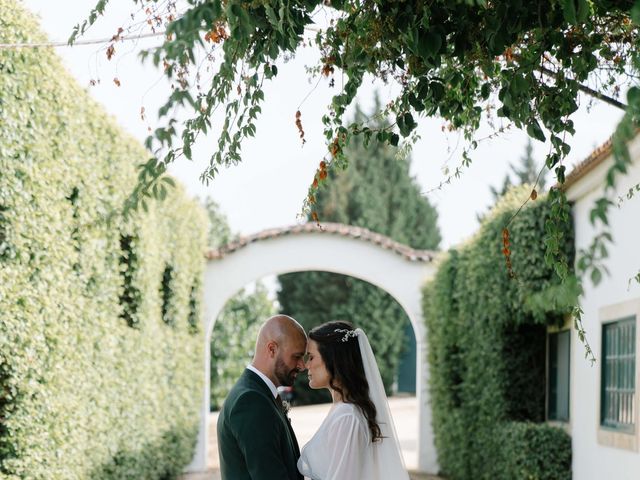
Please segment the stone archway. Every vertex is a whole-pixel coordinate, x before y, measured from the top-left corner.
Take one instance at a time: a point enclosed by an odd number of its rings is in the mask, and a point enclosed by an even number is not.
[[[208,442],[207,419],[209,414],[210,338],[215,321],[227,301],[244,286],[267,275],[314,270],[343,274],[364,280],[388,292],[404,309],[414,328],[417,351],[417,376],[416,391],[419,407],[418,430],[418,469],[428,473],[437,473],[438,466],[431,422],[431,411],[428,390],[428,370],[426,362],[426,328],[423,320],[421,302],[421,289],[425,281],[432,277],[435,272],[433,264],[434,252],[413,249],[363,228],[326,223],[319,227],[315,224],[307,224],[284,228],[267,230],[230,244],[219,250],[209,252],[204,282],[205,328],[206,335],[205,354],[205,378],[199,437],[194,458],[189,468],[190,472],[206,470],[206,454]]]

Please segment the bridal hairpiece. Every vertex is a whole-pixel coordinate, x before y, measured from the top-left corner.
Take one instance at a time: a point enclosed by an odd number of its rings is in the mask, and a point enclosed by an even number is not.
[[[354,338],[358,336],[358,332],[355,330],[340,329],[336,329],[335,328],[334,333],[342,333],[346,334],[342,337],[341,342],[347,342],[350,338]]]

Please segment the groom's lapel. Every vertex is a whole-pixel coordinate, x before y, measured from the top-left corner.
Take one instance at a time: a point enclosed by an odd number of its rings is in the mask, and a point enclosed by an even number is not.
[[[289,441],[294,451],[296,458],[300,456],[300,452],[299,447],[295,433],[292,427],[290,419],[287,414],[282,403],[282,398],[278,395],[279,396],[274,399],[281,416],[285,423],[288,431]]]
[[[246,368],[242,376],[244,382],[247,384],[260,391],[273,401],[275,407],[282,420],[287,426],[289,441],[293,448],[297,458],[300,454],[299,446],[295,434],[289,421],[286,417],[282,409],[282,405],[278,405],[276,398],[274,398],[272,392],[262,379],[254,372]]]
[[[288,420],[287,422],[287,426],[289,431],[291,443],[294,448],[294,451],[297,459],[300,455],[300,451],[296,436],[291,424]]]

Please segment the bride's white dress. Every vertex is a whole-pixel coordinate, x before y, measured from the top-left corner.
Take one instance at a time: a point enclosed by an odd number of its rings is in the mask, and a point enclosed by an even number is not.
[[[366,419],[358,407],[350,403],[336,402],[318,430],[312,438],[303,448],[297,464],[299,472],[311,480],[410,480],[404,465],[397,437],[377,364],[366,335],[359,327],[356,332],[362,357],[365,375],[369,388],[369,396],[376,409],[376,421],[380,427],[383,438],[372,443],[370,432]]]
[[[318,430],[307,444],[303,447],[298,463],[298,470],[306,477],[313,480],[379,479],[376,473],[378,465],[378,441],[372,444],[370,440],[370,433],[366,420],[358,408],[350,403],[336,402]]]

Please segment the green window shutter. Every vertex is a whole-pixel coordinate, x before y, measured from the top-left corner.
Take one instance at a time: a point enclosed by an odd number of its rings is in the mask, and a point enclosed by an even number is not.
[[[635,431],[635,419],[636,387],[635,383],[636,365],[636,318],[633,316],[603,325],[602,345],[601,402],[601,425],[604,427],[631,433]]]
[[[548,416],[549,420],[568,421],[570,417],[570,341],[571,337],[569,329],[561,332],[549,334],[548,363],[548,395],[547,400]]]

